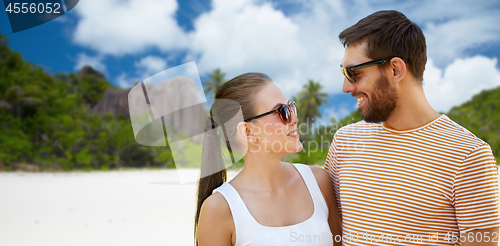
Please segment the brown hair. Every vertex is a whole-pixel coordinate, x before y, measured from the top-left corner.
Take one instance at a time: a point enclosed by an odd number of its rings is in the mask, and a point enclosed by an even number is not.
[[[198,245],[197,234],[197,229],[201,206],[206,199],[212,194],[213,190],[223,184],[227,179],[227,175],[222,158],[220,146],[220,137],[213,130],[205,134],[200,175],[197,191],[197,207],[195,217],[195,227],[194,232],[196,245]],[[237,109],[241,108],[244,120],[255,115],[253,99],[256,93],[258,93],[263,86],[272,80],[264,74],[258,73],[247,73],[238,76],[230,80],[221,86],[216,93],[215,99],[229,99],[237,102]],[[224,131],[233,135],[239,122],[230,121],[234,114],[234,105],[229,105],[226,103],[218,104],[216,100],[212,106],[210,112],[211,128],[224,124],[225,128]],[[231,152],[231,146],[226,142],[227,147]],[[228,126],[227,122],[231,122]]]
[[[425,36],[421,30],[415,23],[411,21],[403,14],[397,11],[391,10],[385,11],[378,11],[362,19],[354,25],[346,29],[339,34],[339,38],[343,45],[347,47],[358,44],[363,41],[367,41],[367,56],[372,59],[393,56],[397,56],[408,61],[407,66],[412,75],[422,82],[426,61],[427,61]],[[389,62],[383,65],[389,65]]]

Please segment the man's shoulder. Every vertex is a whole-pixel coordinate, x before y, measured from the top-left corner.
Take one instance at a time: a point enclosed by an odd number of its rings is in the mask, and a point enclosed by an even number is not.
[[[466,128],[457,123],[445,115],[443,118],[442,123],[438,129],[443,133],[442,135],[447,137],[448,140],[459,143],[466,146],[469,145],[472,149],[485,144],[486,142],[476,136]]]
[[[444,115],[439,120],[415,133],[418,138],[425,137],[429,142],[440,143],[446,145],[451,145],[460,146],[460,150],[469,150],[471,151],[479,146],[486,144],[486,142],[476,136],[466,128],[453,121],[448,116]],[[337,130],[335,134],[337,139],[342,138],[347,140],[358,137],[364,138],[369,135],[374,136],[381,132],[384,132],[382,123],[369,123],[363,120],[361,121],[344,126]]]
[[[335,134],[338,135],[346,134],[351,135],[353,134],[358,135],[363,135],[375,132],[379,130],[382,126],[382,124],[380,123],[369,123],[363,120],[357,122],[340,127]]]

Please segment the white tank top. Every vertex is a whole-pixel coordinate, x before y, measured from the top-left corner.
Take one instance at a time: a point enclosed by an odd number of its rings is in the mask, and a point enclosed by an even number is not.
[[[314,206],[314,211],[312,216],[305,221],[294,225],[279,227],[271,227],[262,225],[256,221],[247,208],[239,194],[233,186],[227,182],[223,183],[220,187],[214,189],[213,193],[220,192],[226,200],[230,208],[234,222],[236,234],[236,241],[235,246],[245,246],[249,245],[268,246],[296,245],[305,246],[333,246],[333,241],[328,221],[329,211],[326,203],[311,168],[302,164],[293,164],[301,175],[311,195]]]

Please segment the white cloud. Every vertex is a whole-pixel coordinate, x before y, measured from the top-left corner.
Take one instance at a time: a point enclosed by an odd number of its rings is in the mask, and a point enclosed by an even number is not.
[[[159,57],[155,56],[149,56],[142,58],[140,61],[135,63],[135,67],[139,70],[141,70],[144,78],[146,78],[157,73],[162,71],[165,70],[167,66],[167,62],[163,59]]]
[[[271,4],[248,0],[243,1],[221,0],[214,0],[212,10],[201,15],[195,22],[195,30],[190,37],[193,42],[191,49],[192,53],[186,60],[196,58],[201,71],[208,71],[218,67],[228,72],[228,78],[247,72],[263,72],[270,76],[288,96],[300,90],[307,79],[320,80],[329,91],[335,90],[339,91],[342,75],[337,70],[343,54],[343,49],[332,31],[332,26],[329,22],[328,9],[320,8],[310,9],[307,16],[299,15],[288,17],[278,10],[274,9]]]
[[[188,37],[193,41],[187,61],[196,59],[201,71],[208,71],[218,67],[228,72],[228,79],[244,72],[255,71],[264,72],[270,76],[288,96],[297,92],[308,79],[320,80],[325,86],[325,90],[330,93],[340,93],[343,78],[338,68],[342,58],[344,50],[338,39],[338,34],[346,28],[354,24],[360,19],[380,9],[392,9],[386,4],[378,5],[364,1],[346,4],[342,1],[298,1],[302,6],[302,10],[288,17],[267,2],[248,0],[237,1],[225,0],[214,0],[212,11],[202,14],[195,22],[195,31]],[[494,20],[497,16],[490,12],[478,11],[483,7],[479,6],[473,7],[475,13],[471,14],[471,8],[465,3],[444,4],[437,5],[432,1],[427,1],[420,5],[405,3],[397,5],[409,18],[420,23],[427,40],[428,56],[439,67],[447,65],[456,59],[466,57],[466,52],[472,48],[500,40],[500,31]]]
[[[84,53],[79,53],[76,59],[76,63],[74,67],[75,70],[79,70],[81,68],[86,65],[89,65],[95,69],[103,73],[107,72],[106,71],[106,66],[103,62],[103,56],[101,55],[93,56],[89,56]]]
[[[194,22],[194,31],[186,33],[178,26],[174,16],[178,6],[176,0],[110,0],[106,1],[88,0],[79,3],[77,10],[80,19],[73,37],[75,42],[104,54],[122,55],[127,54],[138,54],[149,48],[156,48],[164,52],[187,51],[184,61],[196,61],[199,71],[203,73],[219,67],[226,73],[228,79],[245,72],[262,72],[268,74],[289,97],[301,89],[308,79],[319,80],[330,94],[341,92],[343,77],[338,67],[345,52],[338,39],[340,32],[373,12],[383,9],[397,9],[421,26],[426,36],[429,61],[426,72],[426,83],[431,84],[435,82],[442,92],[455,92],[456,88],[448,84],[453,76],[446,74],[465,61],[471,66],[485,63],[485,58],[467,58],[471,49],[500,42],[500,28],[497,24],[498,8],[490,1],[481,1],[475,4],[459,1],[437,1],[425,0],[418,3],[410,2],[395,3],[391,1],[385,2],[326,0],[295,0],[296,10],[286,15],[267,0],[213,0],[211,10],[200,15]],[[122,83],[133,76],[138,77],[164,66],[161,61],[150,57],[139,61],[136,70],[120,78]],[[445,109],[461,100],[447,99],[450,103],[431,102],[439,108]],[[473,75],[473,70],[456,71],[464,77]],[[430,100],[439,100],[442,94],[434,95],[429,91]],[[485,88],[493,85],[488,82],[476,82]]]
[[[116,78],[116,83],[119,87],[124,88],[128,88],[134,85],[135,83],[143,80],[167,69],[167,64],[166,60],[160,57],[154,56],[146,56],[135,62],[134,65],[135,69],[136,69],[134,74],[122,73]]]
[[[468,49],[480,47],[480,45],[498,43],[500,40],[500,34],[497,23],[499,19],[497,16],[480,16],[476,17],[457,19],[442,23],[427,23],[424,28],[428,46],[428,55],[434,59],[439,64],[448,64],[456,58],[465,56],[465,54]]]
[[[482,90],[500,86],[500,71],[496,68],[497,62],[496,58],[492,59],[481,56],[475,56],[475,57],[463,59],[457,59],[444,70],[435,67],[432,60],[428,62],[424,76],[424,90],[427,98],[433,108],[442,112],[447,112],[451,107],[459,105],[471,99],[473,95],[478,93]]]
[[[129,78],[125,73],[121,73],[115,80],[116,80],[116,84],[121,88],[129,88],[135,84],[138,80],[137,80],[134,78]]]
[[[498,43],[500,40],[500,33],[498,24],[498,3],[494,1],[484,0],[478,0],[473,3],[465,1],[442,0],[444,1],[424,0],[417,4],[410,1],[398,5],[399,9],[411,20],[418,23],[423,30],[426,37],[428,52],[428,56],[434,60],[435,64],[441,67],[452,63],[454,59],[468,56],[467,52],[472,48],[477,48],[485,45]]]
[[[129,0],[125,1],[115,0],[87,0],[85,1],[80,1],[76,10],[77,14],[80,18],[76,27],[73,37],[73,41],[78,44],[91,48],[105,54],[111,54],[115,55],[130,54],[141,52],[148,48],[158,48],[164,51],[186,47],[186,43],[185,34],[177,24],[174,16],[178,6],[176,0],[150,0],[146,1],[138,0]]]

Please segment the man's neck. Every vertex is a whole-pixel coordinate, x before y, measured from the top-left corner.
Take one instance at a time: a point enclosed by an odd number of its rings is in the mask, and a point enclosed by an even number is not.
[[[406,91],[400,91],[399,94],[398,103],[396,108],[389,118],[383,122],[384,126],[397,130],[406,130],[416,128],[424,125],[430,122],[441,115],[431,107],[426,98],[422,87],[418,88],[410,88]]]

